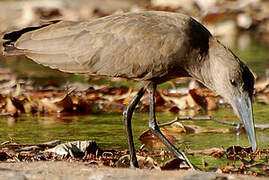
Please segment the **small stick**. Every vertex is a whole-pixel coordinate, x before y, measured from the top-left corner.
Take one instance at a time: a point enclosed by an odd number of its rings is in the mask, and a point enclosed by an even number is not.
[[[194,121],[199,121],[203,120],[208,121],[212,121],[227,125],[236,126],[234,127],[242,126],[244,125],[240,123],[232,122],[228,121],[214,118],[215,117],[208,116],[206,117],[177,117],[173,120],[169,122],[161,124],[159,124],[159,127],[162,127],[170,125],[178,121],[183,121],[187,120]],[[269,124],[255,124],[255,128],[263,130],[265,129],[269,129]]]
[[[15,113],[2,113],[1,112],[0,117],[8,117],[6,116],[10,117],[14,117],[15,115]]]
[[[255,128],[260,129],[262,130],[269,129],[269,124],[255,124],[255,126],[254,124]]]

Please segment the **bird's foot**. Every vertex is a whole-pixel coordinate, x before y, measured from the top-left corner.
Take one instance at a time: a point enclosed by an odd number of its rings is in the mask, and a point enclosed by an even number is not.
[[[139,168],[137,160],[136,162],[134,162],[130,161],[130,168],[134,169]]]

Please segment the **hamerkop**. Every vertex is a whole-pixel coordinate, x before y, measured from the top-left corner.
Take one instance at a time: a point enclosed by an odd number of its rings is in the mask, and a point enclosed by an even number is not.
[[[199,81],[225,98],[231,105],[236,115],[241,119],[243,123],[253,150],[256,151],[256,142],[252,110],[251,98],[253,92],[254,78],[251,72],[247,66],[227,48],[220,43],[217,39],[213,37],[205,27],[191,17],[177,13],[161,12],[141,12],[137,13],[128,13],[113,15],[97,19],[79,22],[57,22],[36,27],[30,27],[4,35],[3,51],[5,55],[10,55],[23,54],[36,62],[52,68],[71,73],[82,73],[90,75],[99,75],[113,77],[120,77],[139,81],[142,85],[142,87],[123,113],[131,159],[130,165],[138,168],[134,145],[131,124],[132,114],[145,91],[149,92],[150,98],[149,129],[180,159],[185,161],[183,154],[172,144],[166,138],[161,132],[156,122],[154,96],[157,85],[166,81],[179,77],[192,77]]]

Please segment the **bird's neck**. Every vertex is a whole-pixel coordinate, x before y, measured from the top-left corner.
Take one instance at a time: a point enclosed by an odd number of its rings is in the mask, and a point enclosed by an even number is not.
[[[214,78],[212,75],[212,68],[216,68],[214,63],[216,62],[214,57],[214,53],[216,46],[217,40],[214,38],[210,38],[209,42],[209,46],[207,50],[206,51],[201,53],[202,52],[193,53],[196,55],[191,58],[192,59],[188,66],[188,72],[192,77],[196,79],[202,83],[207,87],[213,90],[216,90],[215,85],[214,87],[215,81],[214,83]]]
[[[213,90],[215,90],[215,89],[212,76],[211,73],[211,66],[210,61],[206,56],[203,60],[203,63],[197,62],[196,60],[196,66],[192,72],[190,73],[192,77],[204,84],[207,87]]]

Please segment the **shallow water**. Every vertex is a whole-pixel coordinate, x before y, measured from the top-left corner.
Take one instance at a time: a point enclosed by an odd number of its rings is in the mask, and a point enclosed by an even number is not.
[[[80,116],[63,116],[39,117],[27,116],[25,115],[16,119],[12,118],[0,118],[0,142],[11,140],[20,143],[39,143],[57,139],[64,141],[83,140],[89,139],[96,140],[101,148],[122,150],[127,148],[127,144],[126,140],[124,127],[122,122],[122,118],[120,114],[112,114],[106,113],[104,114],[100,114]],[[187,134],[177,134],[176,137],[178,140],[177,145],[182,149],[186,148],[197,149],[204,149],[212,147],[224,147],[226,148],[232,145],[249,146],[246,134],[242,133],[238,136],[233,132],[230,133],[209,133]],[[143,131],[147,130],[148,118],[148,113],[136,113],[133,120],[134,137],[137,149],[141,144],[138,138]],[[265,118],[269,116],[268,106],[255,105],[254,108],[255,109],[254,114],[256,123],[267,123]],[[229,128],[233,131],[234,127],[209,121],[183,121],[183,124],[193,124],[205,127],[216,128]],[[269,129],[267,130],[257,130],[257,139],[259,144],[259,148],[268,148],[269,144]],[[220,119],[224,119],[234,121],[238,121],[231,109],[221,109],[212,115]],[[169,113],[158,113],[157,118],[160,123],[167,122],[173,120],[176,116]],[[224,117],[233,117],[228,119]]]

